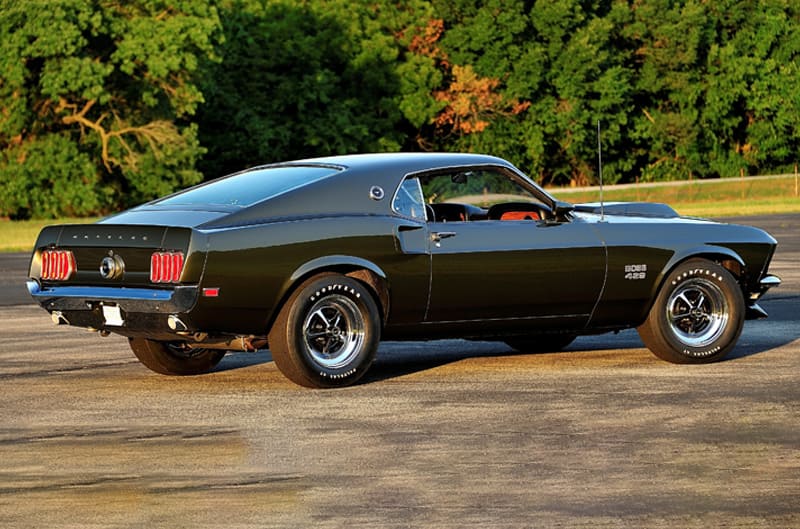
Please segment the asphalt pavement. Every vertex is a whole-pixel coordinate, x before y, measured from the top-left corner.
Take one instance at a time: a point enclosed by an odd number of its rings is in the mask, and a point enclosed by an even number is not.
[[[30,253],[0,253],[0,306],[18,305],[23,304],[33,303],[25,285],[30,259]]]
[[[800,527],[800,219],[800,215],[736,219],[768,229],[780,241],[772,269],[784,282],[764,298],[767,320],[748,321],[732,358],[712,365],[680,366],[661,362],[645,349],[634,331],[578,339],[562,354],[515,354],[501,343],[457,341],[382,343],[377,361],[364,384],[339,390],[315,392],[292,385],[276,370],[268,352],[229,354],[214,373],[195,377],[165,377],[150,372],[136,362],[124,339],[53,325],[45,312],[28,301],[24,286],[4,296],[0,308],[0,528],[209,527],[244,528],[283,527],[457,528],[468,527],[654,527],[697,528],[718,527]],[[0,255],[0,285],[4,290],[24,282],[28,255]]]

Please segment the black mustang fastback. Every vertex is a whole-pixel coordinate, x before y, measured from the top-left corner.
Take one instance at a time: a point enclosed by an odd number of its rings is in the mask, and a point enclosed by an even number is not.
[[[134,353],[148,368],[163,374],[188,375],[211,371],[227,351],[269,348],[279,369],[292,381],[308,387],[344,386],[356,382],[372,364],[380,340],[414,340],[454,337],[502,341],[521,351],[561,350],[577,336],[637,327],[644,344],[658,357],[675,363],[705,363],[721,359],[734,348],[746,318],[766,317],[756,300],[781,280],[767,272],[777,241],[760,229],[682,217],[663,204],[618,203],[573,205],[557,201],[505,160],[485,155],[404,153],[330,157],[266,165],[199,185],[88,225],[53,225],[41,231],[30,264],[28,290],[56,322],[127,336]]]

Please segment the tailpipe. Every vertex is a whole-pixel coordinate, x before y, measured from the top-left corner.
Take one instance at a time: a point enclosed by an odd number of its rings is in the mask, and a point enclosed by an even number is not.
[[[188,330],[188,326],[175,314],[168,315],[167,322],[168,326],[171,330],[179,332],[184,332]]]
[[[221,337],[207,337],[201,341],[189,342],[187,344],[189,348],[196,349],[215,349],[233,351],[255,352],[266,347],[267,343],[266,338],[253,336]]]
[[[69,325],[69,321],[66,318],[61,311],[53,311],[51,314],[51,319],[55,325]]]

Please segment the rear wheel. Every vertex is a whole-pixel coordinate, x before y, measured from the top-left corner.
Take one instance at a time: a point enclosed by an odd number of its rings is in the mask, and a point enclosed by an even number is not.
[[[703,259],[693,259],[681,264],[668,276],[651,309],[647,319],[638,329],[642,341],[659,358],[675,363],[708,363],[722,359],[734,348],[743,328],[745,307],[742,292],[733,275],[720,265]]]
[[[569,334],[555,334],[551,335],[525,336],[505,338],[505,343],[514,349],[521,352],[537,353],[544,352],[556,352],[561,351],[574,341],[577,336]]]
[[[135,355],[141,363],[153,371],[167,375],[195,375],[209,372],[220,362],[226,352],[222,350],[202,349],[196,349],[190,348],[179,342],[166,342],[151,340],[143,338],[129,338],[129,344]]]
[[[308,387],[323,388],[346,386],[354,383],[363,376],[374,360],[380,337],[380,317],[375,300],[367,287],[353,278],[336,274],[327,274],[312,278],[299,286],[281,310],[268,337],[269,347],[276,365],[285,376],[297,384]]]

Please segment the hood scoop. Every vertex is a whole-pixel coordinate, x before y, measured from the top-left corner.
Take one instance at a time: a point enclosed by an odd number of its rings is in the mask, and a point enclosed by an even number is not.
[[[602,209],[606,215],[642,217],[661,218],[675,218],[680,216],[676,211],[666,204],[660,203],[638,202],[613,202],[602,205],[599,203],[590,203],[578,204],[574,206],[574,211],[589,213],[600,214]]]

